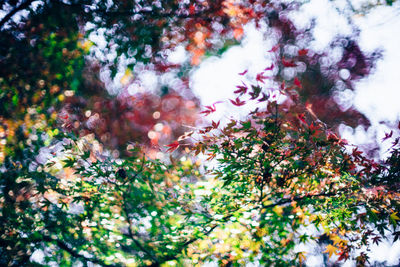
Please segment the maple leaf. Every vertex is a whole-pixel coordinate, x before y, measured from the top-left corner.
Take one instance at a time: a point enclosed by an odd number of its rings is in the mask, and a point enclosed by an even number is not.
[[[303,114],[298,114],[298,116],[297,116],[300,121],[306,124],[307,124],[307,123],[305,119],[305,115]]]
[[[216,102],[209,106],[205,106],[205,109],[207,109],[199,113],[201,114],[205,114],[206,116],[216,111],[216,109],[215,105],[219,103],[223,103],[221,101],[217,101],[219,102]]]
[[[299,88],[301,89],[302,87],[301,83],[297,77],[294,78],[294,83],[293,81],[294,85],[295,85]]]
[[[256,75],[256,80],[262,83],[264,83],[265,78],[266,79],[268,79],[271,77],[265,76],[264,77],[264,72],[262,72]]]
[[[165,146],[168,147],[167,152],[172,152],[176,150],[180,145],[178,141],[174,141],[174,142],[168,145]]]
[[[248,88],[247,87],[243,82],[243,85],[241,85],[235,86],[239,89],[233,92],[236,94],[242,94],[246,93]]]
[[[372,238],[374,244],[375,243],[377,246],[379,243],[380,241],[381,243],[382,239],[381,237],[376,235],[376,236]]]
[[[244,75],[249,71],[247,70],[244,71],[240,73],[238,74],[242,76]]]
[[[256,99],[259,95],[261,91],[262,88],[259,86],[252,86],[253,92],[251,93],[249,93],[251,97],[251,99]]]
[[[282,63],[284,67],[296,67],[297,65],[295,62],[287,60],[283,57],[282,59]]]
[[[393,233],[394,236],[393,243],[397,241],[398,239],[399,241],[400,235],[400,231],[397,231]]]
[[[395,212],[390,215],[390,220],[391,220],[393,225],[395,226],[397,225],[397,221],[400,221],[400,218],[397,216],[398,212]]]
[[[306,56],[307,55],[309,50],[307,49],[302,49],[298,51],[298,55],[301,56]]]
[[[243,101],[240,101],[239,97],[238,97],[234,100],[230,100],[231,103],[236,106],[241,106],[245,104],[247,102]]]
[[[332,254],[338,255],[337,254],[337,252],[335,252],[339,249],[338,248],[334,246],[329,244],[329,245],[326,246],[326,251],[325,249],[324,253],[328,253],[329,254],[329,258],[331,258]]]
[[[216,129],[216,127],[217,129],[220,123],[220,121],[217,122],[217,123],[213,121],[212,122],[212,127]]]
[[[262,98],[261,98],[257,101],[262,102],[267,101],[269,99],[269,95],[268,95],[264,93],[262,93]]]
[[[274,64],[272,62],[271,66],[268,67],[263,70],[265,71],[269,71],[273,69],[274,68]]]
[[[385,137],[381,140],[384,141],[392,137],[393,133],[393,129],[390,133],[385,133]]]
[[[301,266],[306,260],[306,255],[305,257],[306,252],[298,252],[297,255],[298,260],[299,260]]]
[[[349,257],[349,253],[348,249],[344,249],[346,250],[342,250],[339,254],[339,256],[338,261],[347,260]]]
[[[274,46],[267,52],[276,52],[279,48],[280,45],[278,44]]]

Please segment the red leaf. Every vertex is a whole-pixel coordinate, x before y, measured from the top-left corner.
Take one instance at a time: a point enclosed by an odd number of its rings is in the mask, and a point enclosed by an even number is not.
[[[384,141],[392,137],[393,133],[393,131],[389,132],[391,133],[385,133],[385,137],[381,140]]]
[[[302,49],[298,51],[298,55],[301,56],[306,56],[307,55],[309,50],[307,49]]]
[[[298,65],[292,61],[290,61],[286,60],[283,56],[282,61],[282,63],[284,67],[295,67]]]
[[[298,114],[298,119],[302,122],[306,124],[308,123],[305,121],[305,115],[303,114]]]
[[[168,145],[165,145],[168,147],[167,152],[172,152],[176,150],[179,146],[180,145],[178,141],[176,141]]]
[[[294,83],[297,87],[301,89],[302,87],[301,83],[297,77],[294,78]]]
[[[212,122],[212,127],[216,129],[216,127],[217,129],[220,123],[220,121],[217,122],[217,123],[213,121]]]
[[[216,109],[215,105],[219,103],[223,103],[221,101],[217,101],[219,102],[216,102],[209,106],[205,106],[205,108],[206,110],[200,112],[200,114],[205,114],[206,116],[216,111]]]
[[[272,62],[271,66],[268,67],[263,70],[265,71],[269,71],[273,69],[274,68],[274,64]]]
[[[274,46],[267,52],[276,52],[279,48],[279,44],[278,44]]]
[[[239,97],[238,97],[234,100],[230,100],[231,103],[236,106],[241,106],[245,104],[245,101],[240,101]]]
[[[257,73],[256,80],[262,83],[264,83],[265,78],[266,79],[268,79],[271,77],[265,76],[264,77],[264,72],[262,72],[258,74]]]
[[[241,75],[242,75],[242,76],[246,74],[248,71],[249,70],[246,70],[238,74]]]
[[[235,86],[239,89],[233,92],[236,94],[242,94],[246,93],[248,88],[246,87],[248,86],[242,85],[238,86]]]

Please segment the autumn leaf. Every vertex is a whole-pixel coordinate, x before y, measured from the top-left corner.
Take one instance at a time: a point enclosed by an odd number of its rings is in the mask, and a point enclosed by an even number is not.
[[[297,77],[294,78],[294,83],[293,81],[294,85],[295,85],[299,88],[301,89],[302,87],[301,83]]]
[[[243,101],[240,101],[239,97],[238,97],[234,100],[230,100],[231,103],[236,106],[241,106],[245,104],[247,102]]]
[[[390,133],[385,133],[385,137],[381,140],[384,141],[392,137],[393,133],[393,129]]]
[[[212,122],[212,127],[216,129],[216,127],[217,129],[220,123],[220,121],[217,122],[217,123],[213,121]]]
[[[246,93],[248,88],[247,87],[244,83],[243,85],[235,86],[239,89],[233,92],[236,94],[244,94]]]
[[[217,101],[219,102],[216,102],[209,106],[205,106],[205,108],[206,110],[200,112],[200,114],[205,114],[206,116],[216,111],[216,109],[215,105],[219,103],[223,103],[221,101]]]
[[[281,61],[283,66],[286,67],[296,67],[297,65],[294,61],[290,61],[285,59],[285,57],[284,59],[283,57]]]
[[[390,215],[390,219],[392,223],[392,225],[396,226],[397,225],[397,221],[400,221],[400,218],[397,216],[398,212],[395,212]]]
[[[274,64],[272,62],[271,66],[268,67],[263,70],[265,71],[269,71],[273,69],[274,68]]]
[[[309,50],[307,49],[301,49],[298,51],[298,55],[301,56],[306,56],[307,55]]]
[[[326,251],[325,249],[324,253],[328,253],[329,254],[329,258],[333,257],[332,256],[332,254],[338,255],[337,254],[337,252],[336,252],[338,248],[334,246],[329,244],[329,245],[326,246]]]
[[[168,147],[167,152],[172,152],[176,150],[180,145],[178,141],[176,141],[168,145],[165,146]]]
[[[302,265],[306,260],[306,255],[305,257],[306,252],[298,252],[297,255],[297,257],[299,261],[300,265]]]
[[[264,72],[262,72],[256,75],[256,80],[259,82],[264,83],[265,78],[266,79],[268,79],[271,77],[267,76],[264,76]]]
[[[279,48],[280,45],[278,44],[274,46],[267,52],[276,52]]]
[[[247,70],[244,71],[240,73],[238,74],[242,76],[244,75],[249,71]]]

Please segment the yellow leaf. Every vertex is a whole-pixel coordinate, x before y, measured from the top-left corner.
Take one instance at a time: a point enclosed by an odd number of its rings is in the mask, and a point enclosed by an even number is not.
[[[400,219],[397,215],[398,212],[394,212],[396,213],[392,213],[390,216],[390,218],[394,221],[399,221]]]
[[[349,241],[341,239],[338,235],[334,234],[331,234],[333,235],[330,235],[330,239],[332,240],[334,245],[336,245],[342,243],[346,243]]]
[[[277,215],[282,216],[283,212],[283,208],[280,206],[275,206],[273,209],[273,210]]]
[[[337,249],[336,247],[329,244],[329,245],[326,246],[326,251],[325,249],[324,253],[328,253],[329,254],[329,258],[331,258],[332,254],[338,254],[336,253]]]

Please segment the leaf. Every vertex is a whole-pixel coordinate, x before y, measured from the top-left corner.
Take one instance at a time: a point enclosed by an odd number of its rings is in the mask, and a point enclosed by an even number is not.
[[[393,129],[390,133],[385,133],[385,137],[381,140],[384,141],[392,137],[393,133]]]
[[[167,152],[172,152],[176,150],[180,145],[178,141],[176,141],[168,145],[165,146],[168,147]]]
[[[400,219],[397,215],[398,212],[395,212],[391,214],[390,217],[390,221],[391,221],[393,226],[396,226],[397,225],[397,221],[399,221]]]
[[[269,95],[268,95],[264,93],[262,93],[262,98],[258,99],[259,102],[263,102],[268,100],[269,99]]]
[[[298,51],[298,55],[301,56],[306,56],[307,55],[309,50],[307,49],[302,49]]]
[[[251,99],[256,99],[260,94],[262,88],[259,86],[253,86],[255,85],[252,86],[253,92],[251,93],[249,93],[251,97]]]
[[[266,76],[264,76],[264,72],[260,72],[262,73],[258,73],[256,76],[256,80],[259,82],[264,83],[265,78],[266,79],[270,79],[272,77]]]
[[[243,84],[244,85],[235,86],[239,89],[237,90],[235,90],[234,93],[237,94],[242,94],[246,93],[248,88],[247,87],[247,86]]]
[[[215,105],[219,103],[223,103],[221,101],[217,101],[219,102],[216,102],[209,106],[205,106],[206,110],[205,110],[199,113],[201,114],[205,114],[206,116],[216,111],[216,109]]]
[[[269,52],[276,52],[279,48],[280,45],[278,44],[274,46],[269,50],[267,51]]]
[[[301,89],[302,87],[301,83],[297,77],[295,77],[294,80],[294,85],[295,85],[299,88]]]
[[[217,122],[217,123],[213,121],[212,122],[212,126],[214,129],[218,128],[218,127],[220,123],[220,121]]]
[[[381,243],[382,239],[380,236],[376,236],[372,238],[374,244],[375,243],[377,246],[379,243],[380,241]]]
[[[285,67],[295,67],[298,65],[293,61],[286,60],[283,56],[282,61],[282,65]]]
[[[305,257],[306,252],[298,252],[297,255],[297,257],[299,261],[300,265],[302,265],[306,260],[306,255]]]
[[[337,252],[335,252],[339,249],[338,248],[330,244],[326,246],[326,251],[325,249],[324,253],[328,253],[329,254],[329,258],[333,257],[332,256],[332,254],[338,255],[337,254]]]
[[[249,71],[247,70],[244,71],[240,73],[238,74],[242,76],[244,75]]]
[[[274,68],[274,64],[272,63],[270,66],[265,68],[264,71],[269,71],[273,69]]]
[[[243,101],[240,101],[239,97],[238,97],[234,100],[230,100],[231,103],[236,106],[241,106],[245,104],[247,102]]]

